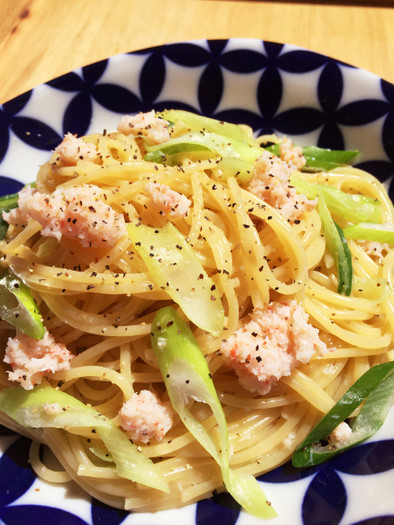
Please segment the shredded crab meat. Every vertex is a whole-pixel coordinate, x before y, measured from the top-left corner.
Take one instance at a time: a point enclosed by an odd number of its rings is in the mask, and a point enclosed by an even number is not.
[[[352,432],[351,428],[347,423],[343,421],[330,433],[329,439],[330,445],[344,445],[349,442],[352,436]]]
[[[63,141],[53,150],[59,155],[58,159],[62,166],[75,166],[79,160],[93,160],[99,156],[95,145],[86,141],[82,138],[78,138],[77,136],[70,133],[67,133],[64,137]]]
[[[320,340],[318,330],[308,322],[308,317],[301,305],[294,300],[283,303],[279,302],[272,303],[263,308],[255,309],[247,322],[226,340],[221,341],[220,351],[226,364],[236,372],[240,383],[246,390],[264,395],[268,393],[273,385],[283,376],[289,376],[294,368],[301,363],[308,363],[314,354],[322,355],[328,351],[326,345]]]
[[[168,129],[168,123],[163,119],[157,117],[154,110],[145,113],[141,112],[134,116],[126,115],[121,118],[117,128],[119,132],[125,135],[131,135],[145,137],[153,144],[158,144],[166,142],[170,139],[170,133]]]
[[[390,247],[387,243],[383,243],[375,241],[359,241],[360,244],[368,255],[373,257],[377,257],[381,259],[390,251]]]
[[[174,218],[186,217],[189,209],[191,205],[191,201],[185,196],[173,190],[168,185],[149,182],[146,186],[145,189],[152,200],[154,206],[160,214],[168,215]]]
[[[27,204],[36,192],[36,189],[29,185],[24,187],[19,191],[18,196],[18,207],[12,209],[8,212],[3,212],[2,217],[4,221],[11,225],[24,226],[27,222],[27,218],[25,214],[21,211],[26,208]]]
[[[155,394],[148,390],[142,390],[133,394],[128,401],[124,403],[122,408],[119,413],[121,417],[121,426],[131,434],[133,440],[147,443],[154,439],[161,441],[172,425],[172,410],[170,404],[161,402]]]
[[[19,332],[14,338],[9,338],[7,344],[5,352],[4,362],[10,365],[13,370],[8,372],[9,380],[19,382],[24,389],[29,390],[42,381],[43,377],[59,371],[69,369],[73,355],[62,343],[57,343],[52,335],[46,331],[43,339],[37,340]]]
[[[17,208],[9,213],[5,219],[13,223],[26,224],[30,217],[39,222],[43,228],[41,232],[43,236],[51,236],[60,241],[63,236],[77,241],[84,247],[112,247],[121,238],[127,234],[126,224],[123,215],[115,212],[111,207],[105,203],[105,198],[101,189],[93,185],[85,185],[65,188],[58,188],[51,194],[40,193],[29,187],[20,192]]]
[[[280,144],[279,151],[279,155],[281,160],[293,166],[298,170],[301,170],[306,163],[305,157],[303,155],[301,147],[294,146],[292,141],[286,136]]]
[[[308,200],[305,195],[298,194],[296,190],[290,183],[290,177],[296,169],[292,163],[283,160],[267,151],[264,151],[261,156],[257,158],[252,170],[252,179],[247,183],[246,189],[280,211],[283,217],[290,222],[298,221],[305,211],[312,211],[316,206],[318,200]]]

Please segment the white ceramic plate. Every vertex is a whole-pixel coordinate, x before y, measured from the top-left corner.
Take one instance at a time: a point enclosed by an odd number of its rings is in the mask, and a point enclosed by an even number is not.
[[[394,172],[394,86],[367,72],[295,46],[252,40],[231,39],[227,40],[181,42],[117,56],[69,73],[5,104],[0,109],[0,195],[13,192],[34,179],[39,165],[47,160],[51,151],[68,131],[79,134],[115,128],[120,115],[153,109],[182,108],[225,120],[250,124],[258,132],[274,132],[292,137],[300,145],[315,144],[323,147],[361,149],[358,166],[367,169],[389,185]],[[270,522],[274,525],[334,525],[338,524],[389,525],[394,524],[394,499],[391,492],[394,482],[394,418],[392,414],[379,433],[369,442],[346,453],[323,466],[300,472],[286,465],[259,479],[280,515]],[[259,521],[239,511],[238,507],[226,494],[186,508],[152,514],[130,514],[104,506],[86,496],[71,482],[59,487],[43,483],[35,477],[28,464],[28,439],[16,436],[4,429],[0,443],[3,454],[0,459],[0,522],[13,525],[82,524],[189,525],[253,525]]]

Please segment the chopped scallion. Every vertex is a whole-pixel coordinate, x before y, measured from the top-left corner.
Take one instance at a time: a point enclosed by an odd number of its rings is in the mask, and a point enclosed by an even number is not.
[[[268,518],[276,516],[276,512],[268,502],[257,481],[253,476],[240,475],[229,467],[229,454],[228,433],[226,419],[215,389],[206,360],[198,346],[192,332],[189,327],[170,306],[158,311],[152,325],[151,340],[172,405],[189,431],[210,454],[220,467],[225,487],[244,509],[253,515],[260,518]],[[191,400],[208,404],[217,422],[219,433],[219,445],[201,421],[197,419],[190,408]]]
[[[301,444],[297,446],[292,459],[294,467],[307,467],[319,464],[358,444],[374,434],[381,426],[392,404],[394,392],[394,361],[373,367],[363,374],[335,405],[312,430]],[[327,440],[334,429],[342,422],[349,417],[352,413],[365,399],[365,402],[359,414],[355,419],[351,428],[351,437],[342,443],[335,443],[335,447],[329,444],[321,444],[321,440]]]

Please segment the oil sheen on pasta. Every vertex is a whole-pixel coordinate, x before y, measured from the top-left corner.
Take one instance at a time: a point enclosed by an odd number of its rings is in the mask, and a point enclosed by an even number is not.
[[[285,201],[296,193],[287,178],[300,167],[297,150],[288,144],[279,160],[262,150],[251,171],[265,170],[265,177],[243,181],[214,156],[185,153],[177,163],[144,161],[147,146],[159,144],[185,133],[185,125],[156,125],[156,116],[150,113],[133,120],[124,117],[115,132],[89,135],[82,140],[69,135],[37,173],[36,187],[26,191],[10,221],[6,238],[0,242],[1,266],[19,276],[34,294],[46,329],[53,339],[73,356],[68,365],[49,373],[40,369],[34,377],[18,380],[11,357],[0,367],[0,388],[38,383],[58,388],[102,413],[131,438],[141,452],[155,462],[170,484],[169,494],[120,478],[96,433],[89,429],[23,429],[0,412],[0,422],[35,439],[30,456],[34,470],[45,479],[61,483],[73,477],[88,493],[111,506],[145,512],[182,506],[212,495],[223,487],[220,470],[210,455],[193,439],[176,415],[170,411],[168,397],[150,341],[150,326],[159,307],[171,305],[181,311],[166,287],[155,281],[138,249],[127,234],[128,222],[159,229],[171,222],[193,250],[224,309],[223,330],[215,334],[189,323],[205,357],[228,423],[231,468],[257,476],[285,462],[314,425],[370,366],[393,360],[394,301],[391,286],[394,273],[394,252],[388,244],[349,240],[354,276],[351,296],[339,295],[335,262],[327,249],[316,204],[301,196]],[[347,166],[325,172],[301,174],[309,181],[333,186],[349,193],[360,193],[380,201],[382,222],[394,223],[393,207],[383,186],[369,173]],[[288,318],[298,314],[306,320],[295,337],[311,347],[305,353],[280,355],[280,363],[270,362],[264,384],[257,382],[252,369],[266,352],[275,353],[287,331]],[[167,411],[155,416],[162,425],[155,433],[144,429],[143,415],[139,424],[128,421],[130,399],[138,400],[131,411],[135,416],[138,404],[149,403],[153,395]],[[196,401],[189,408],[213,436],[217,431],[210,407]],[[37,441],[50,447],[65,471],[55,471],[41,463]],[[0,331],[2,353],[15,334],[15,328],[1,320]],[[82,220],[78,209],[86,203],[96,212]],[[251,347],[250,336],[268,344],[268,349]],[[44,219],[38,206],[51,208]],[[28,201],[39,192],[41,203]],[[260,322],[258,312],[270,315]],[[342,228],[350,224],[336,217]],[[280,162],[287,165],[284,175]],[[64,206],[59,216],[55,210]]]

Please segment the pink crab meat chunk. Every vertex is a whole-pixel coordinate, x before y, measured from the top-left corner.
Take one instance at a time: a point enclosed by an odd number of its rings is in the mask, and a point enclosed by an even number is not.
[[[147,443],[154,439],[161,441],[172,425],[172,409],[169,403],[165,403],[161,402],[157,395],[148,390],[142,390],[133,394],[128,401],[124,403],[120,411],[121,421],[121,426],[131,434],[133,440]]]
[[[43,377],[56,372],[69,369],[73,354],[61,343],[57,343],[52,335],[46,331],[43,339],[37,340],[23,333],[19,333],[13,338],[9,338],[7,344],[5,352],[4,362],[10,365],[13,370],[8,372],[9,380],[19,382],[24,389],[29,390],[42,381]]]
[[[86,141],[82,138],[78,138],[77,136],[70,133],[67,133],[64,137],[63,141],[53,150],[58,154],[60,163],[64,166],[75,166],[79,160],[93,160],[97,158],[99,154],[98,153],[95,145]]]
[[[134,116],[126,115],[122,117],[118,125],[118,131],[125,135],[131,135],[145,137],[153,144],[158,144],[166,142],[170,139],[170,133],[168,129],[168,123],[163,119],[157,117],[154,110],[147,112],[141,112]]]
[[[293,166],[298,170],[301,170],[304,165],[306,164],[306,160],[302,152],[302,148],[294,145],[292,141],[288,138],[286,136],[280,144],[279,151],[279,155],[281,160]]]
[[[298,221],[305,211],[312,211],[316,206],[317,200],[308,200],[306,196],[297,193],[296,189],[290,184],[290,177],[296,168],[292,163],[283,160],[267,151],[264,151],[261,156],[256,159],[252,171],[252,177],[245,188],[266,202],[273,207],[279,210],[283,217],[290,222]]]
[[[153,205],[160,214],[164,215],[168,215],[174,218],[186,217],[189,209],[191,205],[191,201],[185,196],[173,190],[168,185],[149,182],[146,186],[145,189],[152,200]]]
[[[350,442],[352,435],[352,430],[350,426],[344,421],[343,421],[333,430],[329,436],[329,440],[331,445],[340,445],[342,446]]]
[[[263,308],[256,308],[247,322],[226,340],[222,341],[220,351],[226,364],[236,372],[240,383],[246,390],[264,395],[268,393],[273,385],[283,376],[290,376],[293,369],[301,363],[308,363],[314,354],[323,355],[328,351],[325,343],[320,340],[318,330],[308,322],[308,317],[302,306],[295,301],[274,302]]]
[[[57,189],[51,194],[40,193],[29,187],[21,191],[18,202],[18,208],[14,209],[4,219],[12,223],[21,222],[26,223],[30,217],[39,222],[42,227],[42,235],[55,237],[59,242],[63,236],[77,241],[84,247],[111,247],[117,243],[120,238],[127,235],[127,231],[124,216],[105,203],[105,197],[100,188],[94,185],[85,185]]]

